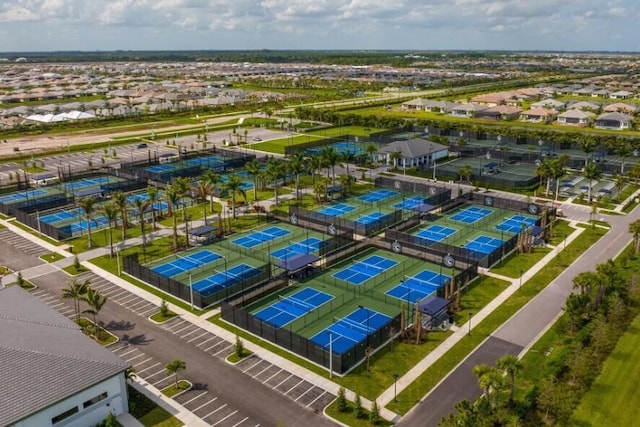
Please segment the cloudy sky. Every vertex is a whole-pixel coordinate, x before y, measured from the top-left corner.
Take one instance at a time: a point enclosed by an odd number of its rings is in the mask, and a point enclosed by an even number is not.
[[[410,49],[589,50],[640,51],[639,31],[637,25],[640,9],[639,0],[0,0],[0,51],[101,50],[262,49]]]

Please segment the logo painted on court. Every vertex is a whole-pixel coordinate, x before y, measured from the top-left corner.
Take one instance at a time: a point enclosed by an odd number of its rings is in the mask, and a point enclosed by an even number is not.
[[[337,231],[336,226],[334,224],[330,224],[328,227],[328,233],[332,235],[335,235]]]

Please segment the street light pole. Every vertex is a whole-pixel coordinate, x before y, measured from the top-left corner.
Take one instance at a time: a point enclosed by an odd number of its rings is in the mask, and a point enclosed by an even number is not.
[[[469,318],[468,325],[468,336],[471,336],[471,323],[472,315],[473,315],[470,311],[468,314]]]
[[[121,270],[119,253],[120,253],[119,245],[116,245],[115,248],[116,253],[117,265],[118,276],[121,276]]]
[[[332,378],[333,366],[332,359],[332,355],[333,335],[331,331],[328,331],[329,337],[329,377]]]
[[[519,286],[521,289],[522,285],[522,278],[523,272],[524,271],[520,270],[520,275]]]

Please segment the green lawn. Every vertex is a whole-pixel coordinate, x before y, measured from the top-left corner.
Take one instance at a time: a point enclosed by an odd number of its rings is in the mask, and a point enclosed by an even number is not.
[[[356,417],[356,413],[353,402],[349,402],[345,412],[340,412],[338,409],[337,400],[335,400],[327,407],[326,411],[327,415],[344,424],[353,427],[368,427],[373,424],[369,421],[370,411],[364,409],[364,417],[360,419]],[[390,426],[394,424],[381,417],[380,422],[376,425],[381,426]]]
[[[157,405],[143,394],[138,391],[131,386],[127,386],[129,399],[129,407],[131,415],[146,427],[179,427],[184,425],[181,421],[174,417],[163,408]]]
[[[640,365],[637,361],[637,352],[640,347],[640,315],[632,323],[604,364],[602,372],[591,387],[590,391],[585,395],[573,416],[572,425],[581,426],[629,426],[636,425],[637,409],[640,405],[640,389],[637,384],[640,377]]]
[[[168,321],[172,319],[178,315],[170,310],[166,315],[164,315],[159,311],[150,316],[150,319],[158,323],[163,323]]]
[[[172,384],[166,388],[162,389],[162,393],[167,397],[172,398],[178,394],[183,392],[187,390],[191,387],[191,382],[184,380],[179,380],[176,387],[176,384]]]

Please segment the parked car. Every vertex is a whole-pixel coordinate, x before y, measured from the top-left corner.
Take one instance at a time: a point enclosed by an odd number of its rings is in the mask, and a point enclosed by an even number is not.
[[[262,140],[262,139],[258,137],[254,137],[253,140],[255,142],[261,142]]]
[[[145,143],[141,143],[139,144],[138,144],[136,148],[140,149],[147,148],[148,145]]]

